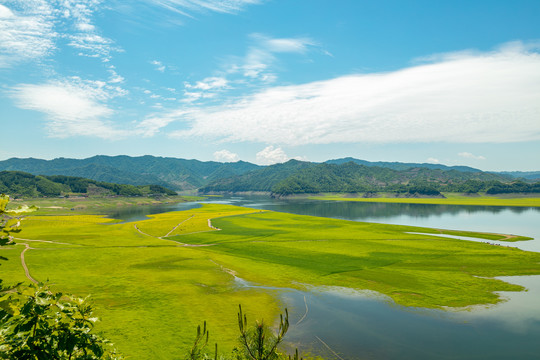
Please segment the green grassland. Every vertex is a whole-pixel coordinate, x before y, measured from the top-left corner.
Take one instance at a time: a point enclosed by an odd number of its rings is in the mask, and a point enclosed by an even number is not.
[[[196,326],[206,320],[209,324],[212,339],[229,350],[236,339],[236,308],[240,302],[251,318],[275,319],[281,306],[273,292],[255,288],[235,287],[233,274],[256,284],[274,287],[309,288],[313,286],[337,286],[378,291],[400,305],[433,308],[461,307],[500,302],[497,291],[520,291],[524,288],[493,278],[497,276],[540,274],[540,254],[487,244],[410,233],[448,233],[440,230],[404,226],[364,223],[262,211],[225,205],[207,204],[200,208],[151,216],[148,220],[124,223],[93,215],[31,215],[26,217],[16,245],[0,249],[1,255],[9,259],[2,264],[2,277],[6,283],[27,281],[21,266],[20,254],[27,244],[32,248],[24,254],[31,276],[41,281],[49,281],[56,290],[83,296],[91,294],[102,321],[98,327],[124,354],[137,359],[168,359],[182,357],[194,338]],[[491,237],[495,235],[461,232],[463,236]],[[291,309],[291,318],[300,318],[304,311]]]
[[[531,207],[540,207],[540,197],[528,195],[505,194],[497,195],[483,195],[469,196],[461,194],[451,193],[444,193],[445,198],[435,197],[395,197],[395,194],[380,194],[380,197],[368,197],[364,198],[360,196],[351,196],[351,194],[326,194],[309,196],[310,199],[323,200],[349,201],[370,202],[403,203],[422,204],[461,205],[492,206],[508,206]]]

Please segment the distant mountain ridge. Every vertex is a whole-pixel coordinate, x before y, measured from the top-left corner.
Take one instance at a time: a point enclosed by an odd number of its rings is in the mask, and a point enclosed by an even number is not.
[[[341,163],[329,162],[317,164],[292,160],[286,163],[273,165],[230,178],[217,180],[198,190],[203,193],[231,193],[245,191],[265,191],[280,195],[329,192],[343,192],[347,193],[362,192],[378,192],[385,191],[426,195],[439,195],[440,191],[457,192],[472,192],[485,191],[497,184],[502,184],[510,182],[508,177],[480,171],[461,171],[454,169],[447,170],[422,167],[407,167],[403,170],[397,170],[387,167],[362,165],[352,161]]]
[[[52,160],[11,158],[0,162],[0,170],[21,171],[37,175],[62,175],[88,178],[93,180],[120,184],[143,185],[154,184],[181,191],[198,189],[202,192],[272,191],[273,187],[289,178],[299,180],[299,176],[317,177],[313,175],[306,175],[311,171],[324,171],[319,175],[329,176],[329,168],[319,166],[323,164],[336,166],[352,163],[366,167],[364,173],[372,172],[372,177],[380,176],[384,173],[388,177],[400,178],[403,184],[413,179],[405,179],[406,175],[390,175],[380,169],[387,169],[400,172],[408,172],[411,177],[435,178],[442,179],[446,177],[446,181],[466,181],[466,179],[479,179],[505,182],[512,181],[516,176],[533,180],[538,172],[522,172],[488,173],[468,166],[448,166],[440,164],[385,162],[371,162],[350,157],[330,160],[320,163],[292,160],[285,163],[266,166],[262,166],[242,161],[231,163],[224,163],[212,161],[189,160],[169,157],[157,157],[148,155],[136,157],[122,155],[118,156],[97,155],[86,159],[57,158]],[[352,180],[343,179],[339,180],[331,176],[340,186]],[[373,178],[370,186],[387,181]],[[363,182],[366,187],[369,183],[365,175]],[[410,169],[419,169],[413,173]],[[374,172],[368,169],[379,169]],[[363,176],[356,174],[357,179]]]
[[[164,186],[179,190],[191,190],[196,189],[215,179],[241,174],[260,167],[257,165],[241,161],[234,163],[206,162],[173,158],[156,157],[147,155],[139,157],[121,156],[107,156],[100,155],[89,158],[79,159],[58,158],[51,160],[44,160],[31,158],[25,159],[13,158],[0,162],[0,170],[22,171],[37,175],[63,175],[84,177],[99,181],[113,182],[121,184],[144,185],[152,184]]]
[[[343,164],[348,162],[352,162],[358,164],[368,166],[374,166],[388,168],[395,170],[406,170],[410,168],[423,168],[445,170],[455,170],[465,172],[483,172],[481,170],[466,166],[447,166],[442,164],[424,163],[412,163],[390,162],[381,162],[383,161],[372,162],[364,160],[361,160],[350,157],[335,159],[326,161],[326,163],[333,164]]]
[[[516,171],[502,171],[504,172],[499,172],[500,174],[507,175],[511,176],[515,178],[521,178],[529,180],[540,180],[540,171],[532,171],[528,172]]]

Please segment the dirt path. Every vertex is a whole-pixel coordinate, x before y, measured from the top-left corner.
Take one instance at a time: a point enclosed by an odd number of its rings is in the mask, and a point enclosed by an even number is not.
[[[159,238],[152,235],[148,234],[144,232],[138,228],[137,224],[134,224],[134,228],[140,233],[144,235],[149,236],[155,238]]]
[[[136,224],[134,224],[134,228],[140,233],[142,234],[156,239],[173,242],[179,246],[188,247],[199,247],[212,246],[215,244],[203,244],[199,245],[195,244],[189,244],[180,242],[176,240],[166,239],[162,237],[157,237],[150,234],[148,234],[139,229]],[[199,232],[194,232],[193,233],[181,234],[178,235],[186,235],[198,233]],[[206,231],[200,231],[203,232],[208,232]],[[181,223],[177,225],[177,226],[181,224]],[[173,228],[173,230],[171,232],[175,230]],[[213,230],[209,230],[207,231],[211,231]]]
[[[166,237],[168,236],[177,229],[180,225],[193,218],[194,216],[195,215],[191,215],[190,217],[184,220],[178,224],[170,231],[165,235],[162,237]]]
[[[54,241],[46,240],[34,240],[30,239],[16,238],[15,237],[12,239],[16,240],[32,242],[38,242],[55,244],[66,245],[74,245],[74,244],[58,242]]]
[[[24,257],[25,252],[31,249],[32,249],[29,245],[25,243],[21,243],[20,245],[25,245],[25,249],[21,252],[20,259],[21,257],[21,263],[24,270],[27,278],[34,283],[38,284],[38,281],[31,276],[28,268],[25,262],[25,255]]]
[[[212,229],[220,231],[221,229],[213,226],[211,222],[211,219],[208,219],[208,227]]]

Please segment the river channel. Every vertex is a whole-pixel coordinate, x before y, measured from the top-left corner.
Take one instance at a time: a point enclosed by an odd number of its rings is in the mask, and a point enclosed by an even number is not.
[[[493,306],[447,311],[405,307],[397,305],[387,298],[376,293],[338,288],[313,288],[308,291],[269,288],[256,284],[250,284],[238,279],[237,286],[258,288],[262,291],[272,292],[288,308],[291,315],[291,327],[287,336],[289,350],[297,347],[302,351],[322,356],[326,359],[416,359],[540,359],[540,276],[502,277],[506,281],[522,285],[529,290],[525,292],[502,294],[508,301]],[[540,252],[540,208],[374,203],[271,199],[267,197],[230,197],[209,201],[283,212],[360,221],[522,235],[534,238],[530,241],[504,244],[530,251]],[[108,215],[127,221],[139,220],[150,214],[187,209],[200,206],[200,202],[130,208]]]

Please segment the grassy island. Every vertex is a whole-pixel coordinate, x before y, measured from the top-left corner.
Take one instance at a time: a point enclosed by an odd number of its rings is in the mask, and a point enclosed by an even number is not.
[[[416,204],[460,205],[489,206],[507,206],[530,207],[540,207],[540,196],[536,194],[527,195],[513,194],[488,195],[484,194],[476,195],[468,195],[453,193],[443,193],[443,197],[439,196],[430,197],[426,196],[422,197],[413,197],[397,196],[393,193],[383,193],[372,196],[365,197],[362,193],[358,194],[344,194],[328,193],[308,196],[309,199],[323,200],[348,201],[369,202],[403,203]]]

